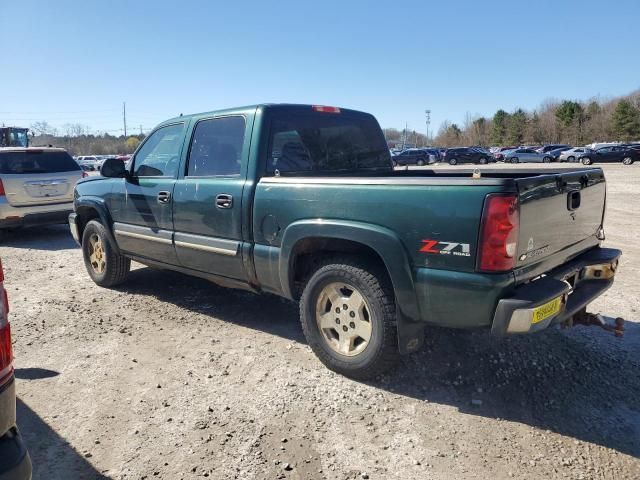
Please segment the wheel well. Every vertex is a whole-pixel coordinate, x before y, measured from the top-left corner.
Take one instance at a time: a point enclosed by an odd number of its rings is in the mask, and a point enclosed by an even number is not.
[[[292,291],[295,298],[299,300],[307,280],[324,261],[327,257],[340,255],[344,256],[357,257],[361,263],[372,271],[384,276],[391,286],[391,278],[382,257],[372,248],[364,244],[350,240],[334,238],[308,238],[300,241],[294,245],[291,255],[291,270]]]
[[[87,223],[91,220],[100,218],[98,211],[94,208],[90,207],[78,207],[76,212],[77,214],[76,225],[77,223],[79,238],[82,239],[82,234]]]

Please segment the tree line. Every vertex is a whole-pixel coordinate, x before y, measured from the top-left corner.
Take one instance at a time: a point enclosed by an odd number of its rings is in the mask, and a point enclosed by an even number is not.
[[[46,121],[34,122],[30,127],[30,132],[33,136],[30,140],[30,146],[51,146],[64,148],[72,155],[95,155],[128,154],[134,151],[145,136],[141,134],[135,135],[112,135],[108,133],[91,133],[89,127],[81,124],[67,124],[62,127],[62,131],[52,126]]]
[[[468,115],[461,125],[447,121],[443,122],[434,138],[428,139],[423,134],[392,129],[384,129],[387,140],[405,141],[419,146],[432,145],[445,147],[464,146],[517,146],[525,144],[538,145],[548,143],[564,143],[578,146],[594,142],[615,141],[640,141],[640,89],[629,95],[611,100],[592,99],[588,101],[564,100],[560,101],[548,100],[531,112],[520,108],[510,112],[500,109],[491,117],[475,116]]]

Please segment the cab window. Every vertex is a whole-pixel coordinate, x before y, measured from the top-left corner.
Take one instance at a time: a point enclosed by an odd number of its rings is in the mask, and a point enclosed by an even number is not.
[[[177,173],[180,161],[180,149],[183,138],[183,132],[184,124],[180,123],[162,127],[153,132],[137,152],[134,158],[134,176],[143,177],[175,177]]]
[[[244,141],[245,125],[245,117],[237,116],[230,116],[199,121],[196,125],[191,144],[187,170],[187,176],[205,177],[210,176],[239,176],[241,169],[241,154]]]

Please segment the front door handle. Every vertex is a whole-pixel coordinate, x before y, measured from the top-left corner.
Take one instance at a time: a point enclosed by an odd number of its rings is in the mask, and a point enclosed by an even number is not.
[[[233,204],[233,199],[232,195],[228,194],[220,194],[216,196],[216,204],[217,208],[224,209],[228,209],[232,208]]]
[[[167,191],[159,191],[157,195],[157,202],[161,204],[165,204],[170,202],[171,200],[171,193]]]

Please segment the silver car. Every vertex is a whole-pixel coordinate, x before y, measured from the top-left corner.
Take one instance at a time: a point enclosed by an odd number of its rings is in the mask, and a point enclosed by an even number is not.
[[[585,153],[589,152],[591,149],[584,147],[574,147],[561,153],[558,158],[558,162],[575,162],[579,157]]]
[[[66,223],[68,215],[73,211],[73,193],[76,182],[85,175],[80,167],[64,149],[56,148],[0,148],[0,240],[9,228]]]
[[[504,158],[504,162],[519,163],[548,163],[552,161],[552,157],[548,153],[540,153],[535,150],[531,148],[518,148],[507,153]]]

